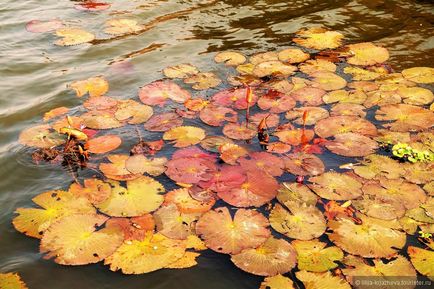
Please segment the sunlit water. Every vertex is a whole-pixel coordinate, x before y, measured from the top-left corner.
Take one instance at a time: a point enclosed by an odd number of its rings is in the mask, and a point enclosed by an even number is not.
[[[301,28],[322,25],[345,34],[347,43],[371,41],[387,46],[391,54],[390,64],[398,70],[414,66],[434,66],[434,5],[432,1],[394,1],[390,0],[324,1],[309,0],[299,1],[192,1],[154,0],[114,1],[110,10],[94,13],[75,10],[73,1],[22,1],[2,0],[0,4],[0,198],[0,272],[19,272],[31,289],[90,289],[98,288],[147,289],[258,288],[262,279],[243,272],[235,267],[228,257],[207,251],[200,257],[198,266],[184,270],[163,270],[139,276],[127,276],[112,272],[101,264],[77,267],[65,267],[42,259],[38,251],[38,242],[16,232],[11,224],[14,208],[31,205],[31,198],[45,190],[66,188],[71,182],[70,175],[56,167],[32,165],[29,150],[24,150],[17,142],[17,136],[22,129],[39,122],[43,113],[58,106],[74,107],[82,103],[65,86],[72,81],[103,74],[110,82],[110,94],[124,98],[135,97],[140,86],[162,77],[161,70],[167,66],[188,61],[205,71],[214,71],[223,76],[226,72],[212,61],[215,51],[234,49],[249,54],[260,51],[281,49],[291,44],[292,34]],[[73,26],[80,26],[95,33],[100,40],[106,37],[102,32],[103,22],[117,16],[134,18],[143,23],[151,23],[149,31],[137,35],[72,47],[57,47],[53,45],[56,37],[49,33],[33,34],[24,29],[25,23],[34,19],[44,20],[58,18]]]

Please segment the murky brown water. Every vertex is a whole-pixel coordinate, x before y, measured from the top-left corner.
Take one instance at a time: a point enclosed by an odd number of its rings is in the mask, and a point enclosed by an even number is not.
[[[0,187],[0,272],[19,271],[31,289],[79,289],[110,288],[134,289],[257,288],[262,278],[254,277],[235,268],[227,257],[208,252],[199,259],[199,266],[186,270],[164,270],[140,276],[126,276],[111,272],[102,265],[75,267],[63,267],[51,261],[43,261],[37,251],[38,242],[15,231],[10,224],[15,207],[30,205],[32,197],[46,190],[67,187],[71,181],[69,176],[57,168],[31,165],[29,154],[17,142],[18,133],[24,128],[39,121],[43,113],[60,105],[73,107],[81,103],[65,86],[72,81],[104,73],[111,85],[111,95],[118,95],[125,98],[135,96],[139,86],[161,77],[161,69],[169,65],[188,61],[202,69],[212,70],[218,67],[211,61],[215,51],[235,49],[248,54],[264,50],[279,49],[291,45],[292,33],[302,28],[321,25],[345,34],[347,42],[373,41],[387,47],[391,53],[391,65],[397,69],[415,66],[434,66],[434,1],[361,0],[355,1],[282,1],[274,0],[252,1],[191,1],[155,0],[113,1],[112,9],[95,14],[74,10],[72,1],[11,1],[3,0],[0,5]],[[25,31],[24,24],[33,19],[46,20],[57,17],[74,26],[81,26],[97,34],[98,38],[103,39],[102,26],[106,19],[119,16],[135,18],[143,23],[149,22],[149,30],[139,35],[124,37],[109,41],[101,40],[93,44],[73,47],[57,47],[52,44],[56,37],[50,34],[33,34]],[[128,59],[128,66],[118,64]]]

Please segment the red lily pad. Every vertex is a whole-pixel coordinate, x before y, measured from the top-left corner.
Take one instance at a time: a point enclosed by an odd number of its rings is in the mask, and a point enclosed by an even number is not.
[[[144,124],[144,128],[149,131],[160,132],[164,132],[169,130],[175,127],[182,126],[183,122],[183,118],[178,115],[179,114],[169,112],[167,113],[155,114]]]
[[[325,171],[325,166],[321,159],[316,156],[312,154],[300,153],[294,153],[290,154],[284,158],[285,170],[294,175],[299,176],[313,176],[321,174]]]
[[[205,123],[211,126],[221,126],[225,121],[232,122],[237,122],[238,119],[237,112],[230,108],[222,106],[218,106],[210,105],[201,110],[200,115],[200,119]]]
[[[167,169],[165,173],[168,177],[176,182],[180,183],[184,183],[193,184],[198,183],[202,181],[207,181],[212,178],[214,173],[217,169],[214,163],[209,161],[209,160],[197,158],[179,158],[170,160],[167,164]]]
[[[88,1],[74,5],[74,8],[78,10],[85,11],[95,12],[96,11],[102,11],[110,8],[111,4],[103,2],[99,2]]]
[[[265,110],[269,110],[270,113],[279,113],[287,111],[295,107],[296,103],[294,99],[289,95],[286,95],[277,91],[272,90],[268,90],[267,94],[263,95],[258,101],[258,105],[261,109]]]
[[[150,105],[158,105],[163,107],[168,99],[170,99],[178,103],[183,103],[187,100],[191,98],[191,94],[186,90],[181,88],[180,86],[173,82],[168,80],[158,80],[144,86],[140,88],[139,93],[139,97],[141,101],[145,104]]]
[[[247,140],[251,139],[255,136],[257,132],[253,129],[248,127],[243,123],[229,123],[224,126],[223,130],[223,134],[230,138],[237,140]]]
[[[231,88],[233,89],[228,89],[221,91],[217,93],[212,96],[212,101],[214,104],[239,109],[247,109],[247,106],[254,106],[258,98],[258,97],[253,89],[251,90],[252,94],[252,99],[248,105],[246,100],[247,88],[239,88],[235,89]]]
[[[290,130],[284,130],[275,132],[274,135],[278,137],[280,141],[291,145],[296,146],[301,144],[305,142],[308,142],[313,139],[314,135],[314,131],[313,130],[305,129],[306,130],[300,129],[294,129]]]
[[[96,97],[89,97],[83,104],[84,107],[88,110],[115,110],[118,104],[117,100],[111,97],[103,96],[100,96]]]
[[[40,33],[51,32],[63,27],[63,22],[57,19],[53,19],[47,21],[33,20],[29,21],[26,25],[26,30],[29,32],[36,33]]]
[[[266,152],[254,152],[249,155],[249,158],[243,158],[238,161],[243,168],[248,171],[262,170],[272,176],[279,176],[283,175],[284,163],[281,158],[278,157]]]
[[[102,136],[90,139],[86,144],[86,147],[89,152],[97,154],[101,154],[109,152],[116,149],[121,145],[122,141],[122,140],[119,136],[113,135],[105,135],[103,136]]]

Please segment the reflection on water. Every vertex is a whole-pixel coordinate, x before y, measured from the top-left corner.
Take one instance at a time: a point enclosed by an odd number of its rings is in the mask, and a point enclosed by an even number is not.
[[[0,6],[0,49],[1,53],[0,64],[0,246],[0,271],[19,271],[30,288],[72,288],[190,288],[257,288],[261,279],[235,269],[228,258],[209,252],[200,257],[198,267],[187,270],[164,270],[141,276],[123,276],[100,265],[66,268],[41,259],[37,252],[37,243],[16,232],[10,224],[15,207],[31,205],[31,197],[48,189],[65,187],[71,182],[68,174],[49,167],[36,167],[30,164],[29,154],[16,143],[18,132],[32,123],[38,122],[42,113],[58,106],[74,107],[80,103],[66,88],[67,83],[103,73],[108,79],[112,88],[110,94],[126,98],[135,96],[139,86],[161,77],[160,71],[163,67],[187,61],[202,69],[213,70],[217,67],[211,60],[214,52],[231,49],[240,50],[248,54],[264,50],[279,49],[290,45],[293,33],[301,28],[322,25],[345,34],[347,42],[374,41],[390,49],[392,67],[400,70],[412,66],[434,66],[434,5],[432,1],[376,0],[338,1],[315,0],[291,1],[266,0],[256,1],[149,0],[113,1],[111,9],[94,14],[73,9],[74,2],[49,0],[33,1],[4,1]],[[82,27],[96,34],[98,40],[89,45],[63,48],[54,46],[55,36],[48,34],[33,34],[25,31],[24,24],[33,19],[46,20],[58,17],[68,25]],[[131,17],[147,25],[147,30],[140,34],[108,40],[102,32],[103,22],[114,17]]]

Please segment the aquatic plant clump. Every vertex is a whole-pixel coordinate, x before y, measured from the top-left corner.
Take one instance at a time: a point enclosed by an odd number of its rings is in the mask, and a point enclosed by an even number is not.
[[[130,99],[111,97],[109,81],[102,75],[76,80],[67,86],[70,93],[85,100],[79,108],[57,107],[45,113],[41,123],[23,130],[18,138],[20,143],[33,149],[32,160],[66,167],[74,180],[70,187],[41,193],[33,198],[35,207],[17,209],[12,222],[17,231],[41,241],[40,252],[62,265],[82,265],[102,262],[112,270],[128,274],[142,274],[166,268],[178,269],[196,266],[203,251],[209,249],[229,256],[234,265],[246,272],[265,277],[260,288],[295,288],[302,282],[306,288],[352,288],[355,276],[403,277],[416,278],[418,273],[433,279],[434,169],[434,121],[432,85],[434,81],[434,68],[417,67],[394,73],[385,62],[390,58],[387,49],[372,43],[346,44],[343,34],[323,28],[309,28],[296,33],[292,46],[275,51],[259,52],[250,56],[238,51],[225,51],[215,54],[214,59],[222,71],[210,71],[189,63],[181,63],[162,69],[163,78],[136,88],[136,93]],[[35,33],[53,32],[60,37],[55,44],[62,46],[92,43],[97,35],[80,28],[64,27],[60,20],[44,22],[31,21],[26,30]],[[112,37],[138,34],[146,28],[137,19],[117,18],[105,22],[104,32]],[[110,8],[110,4],[96,2],[92,4],[76,4],[76,10],[97,11]],[[19,288],[26,288],[16,275],[0,275],[0,282],[15,282]],[[407,235],[411,235],[418,240],[406,248]],[[81,170],[97,175],[82,177]]]

